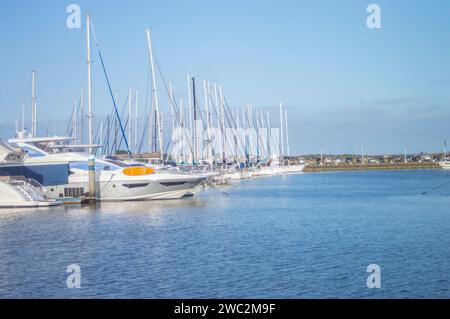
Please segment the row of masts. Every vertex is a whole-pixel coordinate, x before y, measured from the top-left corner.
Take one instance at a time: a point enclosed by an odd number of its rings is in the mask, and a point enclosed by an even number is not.
[[[164,147],[164,114],[161,109],[159,100],[157,82],[157,67],[153,51],[150,29],[145,30],[148,48],[148,61],[151,71],[151,107],[142,126],[138,102],[139,92],[136,88],[128,90],[127,104],[128,112],[123,108],[122,113],[111,114],[98,121],[98,128],[94,129],[92,98],[91,18],[89,13],[86,18],[87,76],[87,112],[85,116],[83,89],[80,97],[75,98],[68,131],[76,142],[85,143],[84,117],[88,119],[88,149],[90,153],[99,152],[103,155],[114,155],[119,151],[123,140],[129,141],[133,153],[143,153],[143,141],[147,136],[148,144],[148,151],[157,154],[161,161],[166,161],[171,157],[175,160],[194,163],[206,162],[211,165],[216,162],[228,163],[230,159],[226,149],[234,148],[240,149],[240,154],[231,156],[233,161],[248,162],[251,157],[261,158],[263,149],[266,157],[289,155],[288,119],[286,110],[280,102],[280,135],[277,143],[272,143],[269,112],[261,110],[253,110],[251,105],[241,111],[237,110],[232,111],[228,105],[221,85],[203,79],[203,109],[201,109],[197,93],[196,78],[187,73],[188,106],[189,112],[185,111],[182,98],[177,102],[171,81],[167,87],[163,79],[168,94],[171,120],[171,133],[165,150]],[[31,137],[37,137],[36,82],[36,72],[32,71],[32,118]],[[184,145],[179,155],[170,151],[174,146],[174,131],[182,131],[181,140]],[[246,137],[238,132],[245,128],[255,130],[257,137],[252,137],[254,145],[247,145]],[[121,126],[125,122],[123,136],[119,136],[118,120]],[[216,143],[213,147],[213,129],[219,135],[215,137]],[[266,136],[266,146],[260,139],[260,134]],[[118,95],[116,91],[113,104],[118,105]],[[93,147],[96,143],[103,147],[99,150]],[[79,119],[81,119],[81,129],[79,129]],[[158,65],[158,72],[162,75]],[[202,130],[206,133],[201,135]],[[258,150],[254,151],[255,146]]]

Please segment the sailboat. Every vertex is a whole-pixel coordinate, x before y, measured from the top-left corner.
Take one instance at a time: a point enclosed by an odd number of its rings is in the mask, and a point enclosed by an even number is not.
[[[445,140],[443,144],[444,148],[443,154],[444,156],[444,160],[439,162],[439,165],[444,169],[450,169],[450,161],[448,160],[447,159],[446,145],[446,141]]]

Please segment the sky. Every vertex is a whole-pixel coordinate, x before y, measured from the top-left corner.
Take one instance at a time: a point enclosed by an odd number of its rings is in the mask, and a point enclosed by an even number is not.
[[[60,133],[67,125],[75,99],[87,85],[85,23],[85,13],[91,13],[96,34],[114,91],[118,92],[120,106],[124,103],[129,88],[138,88],[143,109],[146,100],[148,65],[147,46],[144,29],[151,28],[155,56],[166,81],[173,81],[175,96],[187,100],[186,73],[191,72],[200,82],[204,79],[221,84],[231,108],[240,109],[250,104],[270,112],[272,125],[279,126],[278,105],[281,101],[288,111],[289,135],[291,154],[320,153],[359,153],[362,144],[369,154],[402,153],[406,141],[410,152],[442,151],[443,140],[450,140],[450,2],[443,0],[426,1],[330,0],[308,1],[293,0],[165,1],[112,0],[79,1],[33,0],[1,1],[0,9],[0,138],[7,138],[14,134],[14,119],[20,117],[25,104],[25,126],[30,128],[31,98],[31,70],[37,71],[37,96],[39,133]],[[109,113],[112,106],[97,54],[93,50],[93,106],[96,120]],[[70,29],[66,27],[67,5],[79,4],[82,12],[82,29]],[[366,24],[368,4],[377,3],[381,9],[381,29],[369,29]],[[159,92],[162,108],[169,113],[169,101],[159,78]]]

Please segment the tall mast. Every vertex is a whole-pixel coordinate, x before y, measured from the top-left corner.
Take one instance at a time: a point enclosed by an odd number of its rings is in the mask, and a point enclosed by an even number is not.
[[[163,160],[163,150],[161,129],[161,125],[159,111],[159,106],[157,90],[156,85],[156,79],[154,61],[150,31],[151,30],[147,29],[145,31],[147,35],[148,48],[151,67],[152,77],[152,87],[153,99],[155,107],[156,117],[156,128],[157,138],[159,142],[160,156],[161,160]]]
[[[135,136],[134,143],[134,152],[136,153],[138,152],[137,148],[138,148],[137,144],[138,136],[138,89],[136,89],[135,92],[135,127],[134,138]]]
[[[281,102],[280,105],[280,128],[281,132],[280,139],[281,140],[280,145],[280,149],[281,153],[280,156],[283,157],[284,149],[284,140],[283,117],[283,106]]]
[[[170,80],[169,85],[169,95],[171,108],[172,126],[172,133],[175,129],[175,121],[174,102],[174,98],[172,82]]]
[[[210,127],[210,120],[209,109],[208,96],[206,80],[203,80],[204,96],[205,101],[206,119],[206,133],[208,141],[207,142],[208,161],[212,166],[212,151],[211,146]]]
[[[103,139],[103,120],[101,120],[100,123],[100,143],[99,143],[101,146],[103,151],[103,142],[104,144]]]
[[[217,85],[218,84],[214,83],[214,91],[215,101],[217,120],[218,137],[219,141],[218,140],[219,146],[219,160],[222,153],[222,133],[220,127],[221,129],[221,120],[219,111],[218,96]]]
[[[444,161],[446,161],[446,152],[447,154],[446,147],[446,141],[445,139],[443,143],[444,149],[444,154],[443,152],[444,157]]]
[[[184,112],[183,98],[181,96],[180,99],[180,120],[181,118],[180,126],[182,129],[183,133],[180,137],[181,141],[181,156],[182,160],[185,164],[186,160],[185,155],[185,133]]]
[[[404,161],[407,162],[407,141],[405,141],[404,154]]]
[[[91,66],[92,68],[91,53],[90,27],[91,25],[90,20],[90,16],[91,15],[87,14],[87,54],[88,76],[88,131],[89,145],[93,145],[93,126],[92,103],[92,73]],[[89,152],[92,153],[92,148],[89,148]]]
[[[82,88],[81,91],[81,98],[80,96],[81,102],[81,125],[80,140],[81,144],[84,144],[84,88]]]
[[[255,138],[256,140],[255,133],[254,135],[255,129],[253,123],[252,105],[251,102],[248,106],[248,113],[247,111],[248,119],[248,123],[250,130],[251,140],[250,138],[251,144],[249,142],[250,155],[253,159],[255,156],[256,151],[256,147]]]
[[[196,138],[197,140],[197,134],[196,129],[197,125],[196,120],[197,122],[197,107],[196,92],[195,79],[196,78],[192,77],[192,87],[193,107],[193,126],[194,124],[193,131],[193,162],[195,165],[195,161],[197,157],[197,143]]]
[[[265,158],[267,150],[265,145],[264,144],[264,138],[268,138],[265,136],[264,136],[262,132],[264,132],[264,120],[263,111],[261,108],[260,113],[260,127],[259,131],[260,141],[261,155],[261,159]]]
[[[35,92],[36,94],[35,87],[35,82],[36,72],[34,71],[32,71],[32,124],[31,133],[32,137],[36,137],[37,132],[36,129],[36,117],[37,119],[36,112],[36,97]]]
[[[194,137],[193,132],[193,128],[192,109],[192,105],[191,80],[190,75],[191,74],[187,73],[187,77],[188,93],[188,98],[189,116],[189,125],[190,137],[193,142],[193,140]],[[192,158],[194,153],[194,151],[192,148]],[[193,143],[191,144],[194,145]]]
[[[160,133],[161,139],[160,144],[161,142],[161,147],[162,147],[163,143],[162,137],[163,139],[164,122],[164,112],[161,111],[160,118]],[[161,158],[163,161],[163,149],[161,148]]]
[[[237,110],[235,111],[236,121],[236,131],[235,129],[236,135],[235,145],[236,149],[236,156],[240,159],[241,159],[241,155],[240,148],[238,144],[238,140],[240,140],[240,134],[239,125],[240,127],[239,118],[239,110]]]
[[[128,97],[128,138],[131,146],[132,134],[132,90],[133,89],[129,88]]]
[[[285,127],[286,143],[286,155],[289,156],[290,156],[289,138],[288,131],[288,126],[287,115],[287,111],[286,108],[284,113],[285,117]]]
[[[268,146],[267,146],[269,151],[268,154],[268,155],[270,161],[272,157],[271,142],[272,142],[271,127],[269,113],[270,112],[266,111],[266,117],[267,125],[268,137],[267,142],[268,140]]]
[[[21,128],[21,132],[24,132],[25,120],[25,106],[23,103],[22,108],[22,117]]]
[[[225,164],[227,163],[226,156],[225,144],[226,138],[225,121],[224,106],[224,99],[221,85],[219,85],[219,95],[221,107],[221,135],[222,139],[221,143],[222,147],[221,148],[222,152],[223,164]]]
[[[75,139],[76,141],[77,137],[77,120],[78,114],[77,110],[78,100],[75,96],[74,103],[73,120],[73,136]]]
[[[361,163],[363,166],[364,162],[364,145],[362,142],[361,147]]]

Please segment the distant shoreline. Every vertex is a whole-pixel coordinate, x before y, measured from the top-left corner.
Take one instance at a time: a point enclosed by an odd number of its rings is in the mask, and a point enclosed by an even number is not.
[[[303,172],[314,172],[337,171],[357,171],[380,170],[409,170],[432,169],[442,169],[439,164],[431,162],[423,163],[416,163],[412,162],[410,163],[391,163],[363,164],[365,165],[357,164],[345,164],[317,165],[308,165],[304,168]]]

